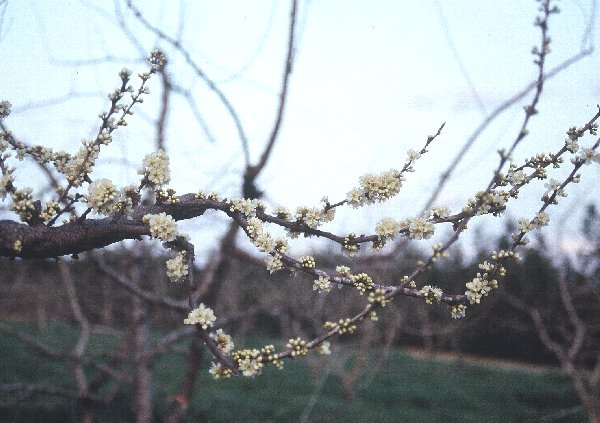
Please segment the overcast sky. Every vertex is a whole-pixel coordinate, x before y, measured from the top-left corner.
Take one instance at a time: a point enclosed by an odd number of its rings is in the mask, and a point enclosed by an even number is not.
[[[402,167],[408,148],[417,149],[445,121],[445,130],[409,176],[403,193],[387,208],[374,206],[360,212],[342,213],[337,231],[373,232],[374,224],[382,215],[400,218],[416,215],[450,161],[484,117],[534,79],[537,72],[530,49],[539,43],[539,29],[533,26],[538,4],[534,0],[412,1],[371,1],[314,0],[300,2],[297,51],[283,131],[269,163],[259,181],[269,203],[294,208],[299,205],[315,206],[325,194],[333,201],[343,199],[362,174]],[[117,72],[125,65],[140,73],[146,66],[137,59],[157,45],[169,53],[169,73],[180,86],[190,90],[214,140],[206,135],[182,97],[175,97],[168,123],[168,149],[173,165],[173,186],[180,193],[215,189],[230,197],[239,195],[240,170],[244,166],[241,145],[232,121],[217,98],[185,64],[184,59],[137,22],[123,1],[8,0],[0,3],[0,97],[12,102],[15,111],[5,122],[16,136],[27,142],[75,152],[82,138],[91,137],[99,124],[98,113],[107,108],[106,94],[119,84]],[[289,1],[135,1],[152,24],[181,41],[198,65],[214,80],[234,105],[248,134],[252,158],[257,159],[273,123],[287,36]],[[600,99],[599,56],[595,52],[549,81],[525,142],[514,155],[516,160],[541,152],[555,151],[562,145],[567,127],[584,124],[595,112]],[[497,160],[496,150],[511,144],[521,124],[527,97],[503,114],[483,134],[455,172],[437,203],[459,211],[472,194],[486,186]],[[137,182],[136,170],[145,154],[154,149],[154,120],[160,95],[159,79],[150,82],[152,93],[104,154],[95,178],[109,176],[122,185]],[[598,34],[584,38],[594,9],[591,1],[559,1],[561,13],[550,18],[551,54],[548,58],[547,71],[598,41]],[[598,166],[586,167],[581,186],[569,189],[570,196],[551,211],[568,237],[574,237],[579,222],[564,218],[597,198]],[[531,216],[544,189],[524,191],[510,216]],[[33,185],[33,172],[29,170],[16,173],[17,185]],[[119,24],[119,15],[140,44],[135,46]],[[188,230],[206,231],[200,218]],[[43,105],[44,100],[58,100],[76,93],[70,100]],[[130,165],[123,166],[124,155]]]

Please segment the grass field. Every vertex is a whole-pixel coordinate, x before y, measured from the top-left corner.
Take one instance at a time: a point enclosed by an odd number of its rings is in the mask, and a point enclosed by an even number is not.
[[[463,364],[415,358],[399,350],[391,354],[387,368],[369,377],[369,384],[350,402],[342,399],[339,381],[333,375],[327,378],[307,421],[315,422],[538,422],[546,415],[576,406],[577,401],[567,379],[557,372],[530,372],[501,369],[473,364]],[[190,407],[189,422],[291,422],[298,421],[314,392],[315,381],[304,359],[287,363],[284,370],[266,369],[261,376],[252,379],[239,377],[223,381],[213,381],[205,370],[200,375],[194,400]],[[67,362],[45,360],[23,343],[0,333],[0,383],[28,382],[72,386],[72,373]],[[75,421],[74,401],[43,395],[20,399],[17,394],[0,393],[0,422],[64,422]],[[176,392],[184,364],[182,357],[171,353],[155,363],[154,374],[155,421],[160,421],[167,411],[169,397]],[[133,422],[131,391],[118,396],[107,410],[98,410],[95,414],[97,422]],[[42,332],[30,332],[58,346],[73,345],[75,332],[65,327],[53,326]],[[100,354],[113,346],[106,338],[95,337],[90,350]],[[584,422],[582,412],[557,420],[561,422]],[[252,347],[249,340],[244,346]]]

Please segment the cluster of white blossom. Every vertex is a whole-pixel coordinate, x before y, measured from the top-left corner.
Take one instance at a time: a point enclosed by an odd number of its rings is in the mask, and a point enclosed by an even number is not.
[[[311,256],[301,256],[299,260],[301,267],[306,268],[314,268],[316,267],[316,263],[315,259]]]
[[[3,100],[1,101],[0,102],[0,120],[4,119],[5,118],[10,115],[11,111],[12,104],[7,100]]]
[[[323,342],[317,346],[317,352],[322,355],[330,355],[331,353],[330,346],[330,342],[326,341]]]
[[[556,180],[551,178],[550,180],[543,185],[546,189],[541,201],[545,201],[555,193],[556,193],[556,196],[567,197],[567,194],[561,186],[560,182]]]
[[[93,142],[82,140],[83,145],[74,156],[69,155],[65,153],[57,153],[54,163],[56,168],[60,173],[64,174],[68,182],[74,187],[78,187],[85,181],[85,176],[91,172],[99,155],[100,147]]]
[[[446,251],[448,250],[442,250],[444,249],[444,245],[440,243],[435,243],[437,244],[432,245],[432,251],[431,260],[434,262],[438,260],[439,258],[444,257],[448,257],[449,255],[450,254]]]
[[[281,255],[279,254],[269,255],[265,260],[265,264],[266,262],[267,269],[271,274],[283,268],[283,263],[281,259]]]
[[[521,232],[526,233],[532,230],[532,223],[529,219],[525,218],[520,218],[518,221],[517,225],[517,229]]]
[[[270,234],[264,230],[262,221],[255,217],[253,217],[247,220],[247,232],[254,245],[262,252],[270,253],[274,251],[276,245],[276,241],[272,238]]]
[[[150,232],[153,237],[160,239],[165,242],[173,242],[178,235],[177,223],[172,217],[163,212],[159,214],[148,214],[143,217],[144,223],[149,226]]]
[[[399,234],[401,227],[399,223],[392,218],[387,217],[380,220],[376,225],[375,231],[378,236],[383,240],[391,240],[395,238]]]
[[[231,369],[224,367],[220,362],[214,363],[216,362],[211,362],[211,367],[209,370],[209,372],[214,379],[217,380],[223,378],[227,378],[231,377],[232,371]]]
[[[166,261],[166,271],[167,275],[172,282],[176,282],[188,274],[189,269],[186,263],[186,253],[183,251],[179,251],[176,257],[172,259]]]
[[[26,222],[31,220],[35,211],[32,199],[32,188],[16,189],[11,195],[13,203],[11,210],[18,214],[22,221]]]
[[[548,225],[550,220],[550,217],[548,213],[541,211],[543,212],[538,212],[535,217],[533,223],[537,228],[541,228]]]
[[[225,333],[224,333],[222,329],[218,329],[216,332],[208,334],[210,338],[215,341],[218,349],[225,355],[229,355],[234,348],[234,344],[231,336]],[[223,367],[221,363],[212,362],[209,372],[215,380],[216,379],[227,378],[231,377],[232,370],[226,367]]]
[[[40,214],[41,221],[48,222],[54,218],[57,214],[60,208],[59,204],[57,202],[53,201],[48,201],[45,207]]]
[[[6,197],[7,193],[7,189],[9,185],[13,183],[13,179],[12,174],[8,173],[7,174],[1,175],[0,178],[0,199],[4,199]]]
[[[157,202],[165,204],[175,204],[180,203],[180,199],[179,199],[175,190],[171,188],[165,189],[167,190],[161,189],[155,189],[155,193]]]
[[[504,208],[510,196],[509,192],[498,188],[487,191],[481,191],[476,194],[476,198],[468,200],[467,205],[463,208],[463,212],[470,213],[476,210],[476,215],[481,215],[490,213],[491,209],[500,209]]]
[[[166,153],[161,148],[157,152],[146,155],[143,161],[143,167],[138,172],[138,174],[142,175],[151,187],[159,187],[169,182],[170,178],[169,159]]]
[[[216,317],[212,309],[207,307],[202,303],[198,307],[191,311],[186,319],[184,319],[184,324],[194,325],[199,324],[205,331],[209,326],[213,327]]]
[[[488,280],[488,274],[486,273],[482,274],[477,272],[477,276],[470,282],[466,283],[467,292],[466,290],[465,294],[471,304],[479,304],[482,297],[488,295],[489,291],[494,288],[497,288],[497,280]]]
[[[225,354],[225,355],[229,355],[234,348],[234,344],[231,336],[225,333],[224,333],[222,329],[218,329],[215,333],[212,333],[208,336],[215,341],[219,350]]]
[[[593,162],[600,163],[600,153],[597,153],[594,149],[581,147],[577,156],[573,157],[572,160],[573,163],[580,161],[587,165],[591,164]]]
[[[526,173],[522,170],[515,170],[516,166],[515,164],[511,164],[510,168],[505,177],[506,181],[512,186],[520,186],[526,182],[527,178]]]
[[[428,285],[421,287],[420,293],[422,294],[424,301],[428,304],[432,304],[434,300],[439,303],[443,294],[443,292],[439,287]]]
[[[431,217],[439,219],[447,218],[450,214],[450,209],[446,206],[436,206],[431,209],[430,213]]]
[[[299,337],[294,339],[290,339],[286,345],[287,348],[291,350],[291,357],[302,356],[307,355],[308,349],[306,345],[306,341]]]
[[[350,232],[343,240],[342,245],[342,253],[350,257],[354,257],[359,253],[360,246],[355,240],[356,236],[355,233]]]
[[[407,236],[412,239],[428,239],[433,235],[434,231],[434,224],[427,220],[420,217],[415,217],[405,222],[403,226],[407,224],[408,228],[408,232]]]
[[[384,201],[398,194],[402,186],[403,176],[397,169],[391,169],[390,170],[379,174],[367,174],[360,177],[359,182],[360,188],[355,188],[348,192],[346,198],[347,202],[355,208],[366,205]]]
[[[400,232],[404,232],[409,239],[429,239],[434,233],[434,223],[422,217],[416,217],[399,221],[397,221],[388,217],[380,220],[377,224],[375,230],[376,234],[380,237],[381,241],[390,240],[396,237]]]
[[[118,203],[118,190],[110,180],[106,179],[102,179],[95,181],[88,186],[88,192],[87,201],[91,209],[99,214],[111,215],[116,211],[115,209]]]
[[[455,304],[450,307],[451,317],[455,319],[458,319],[464,317],[466,313],[466,306],[462,304]]]
[[[335,216],[335,208],[330,208],[326,210],[318,208],[298,207],[295,214],[296,222],[305,224],[310,228],[314,229],[320,226],[325,223],[329,222],[333,220]]]
[[[328,292],[331,290],[331,283],[329,277],[325,276],[319,276],[318,279],[314,280],[313,283],[313,290],[315,290],[319,292],[319,293]]]
[[[381,305],[379,306],[385,307],[387,303],[391,302],[391,299],[386,296],[386,292],[385,290],[381,288],[377,288],[369,293],[368,301],[371,303],[375,303]]]
[[[231,200],[231,205],[230,209],[232,212],[239,211],[243,214],[248,218],[256,216],[257,209],[265,210],[265,206],[263,202],[257,199],[241,199],[237,198]]]
[[[368,291],[373,290],[374,283],[372,279],[368,274],[364,273],[360,273],[355,275],[349,275],[349,279],[350,278],[354,286],[359,292],[361,295]]]
[[[237,351],[233,353],[233,357],[237,364],[239,369],[242,373],[242,375],[248,377],[252,377],[257,375],[261,373],[263,368],[264,368],[263,357],[261,353],[258,349],[244,349],[246,350]]]
[[[91,183],[88,187],[88,194],[85,198],[91,209],[98,214],[113,216],[119,213],[123,213],[126,217],[130,218],[133,213],[134,199],[136,203],[139,198],[139,193],[134,185],[130,185],[119,191],[109,179],[100,179]]]

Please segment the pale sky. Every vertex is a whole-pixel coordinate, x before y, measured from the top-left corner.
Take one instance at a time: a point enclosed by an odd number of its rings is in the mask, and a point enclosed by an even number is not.
[[[279,142],[259,182],[272,206],[316,206],[324,195],[333,201],[342,200],[363,173],[402,167],[408,149],[417,149],[445,121],[446,127],[405,183],[405,190],[389,205],[342,213],[334,231],[372,233],[376,221],[383,216],[402,218],[417,215],[444,169],[486,114],[531,82],[537,73],[530,50],[539,43],[539,30],[533,26],[538,4],[534,0],[502,2],[495,0],[354,1],[314,0],[300,2],[296,64],[292,75],[288,106]],[[138,24],[122,1],[0,0],[0,97],[12,102],[15,111],[5,122],[15,135],[27,142],[75,152],[81,139],[92,136],[99,124],[98,113],[108,107],[107,93],[119,84],[118,71],[125,65],[136,73],[146,70],[138,51],[119,26],[117,15],[122,14],[129,30],[140,40],[143,51],[162,46],[169,55],[169,71],[180,86],[190,90],[215,140],[210,142],[181,97],[175,97],[169,120],[167,149],[172,159],[173,187],[180,193],[214,189],[229,197],[237,196],[243,160],[241,145],[231,120],[213,93],[186,67],[183,58]],[[151,22],[173,37],[178,37],[197,63],[220,87],[237,110],[249,136],[252,157],[256,160],[272,126],[285,50],[289,1],[157,1],[134,2]],[[583,124],[593,115],[600,100],[599,55],[595,52],[548,82],[537,115],[530,124],[530,135],[514,155],[516,160],[541,152],[556,151],[563,143],[567,127]],[[486,186],[497,160],[496,150],[509,145],[516,136],[528,97],[503,114],[482,136],[451,178],[438,202],[457,212],[474,193]],[[150,83],[152,92],[125,129],[117,131],[114,142],[105,151],[94,178],[110,177],[123,186],[137,181],[136,170],[144,156],[154,148],[154,129],[149,123],[155,117],[160,94],[159,78]],[[551,53],[548,57],[548,70],[599,40],[595,31],[592,39],[582,39],[593,10],[592,1],[560,1],[561,14],[550,17]],[[582,185],[569,188],[569,197],[551,210],[555,224],[595,199],[600,168],[596,165],[585,168]],[[544,189],[539,186],[525,190],[509,215],[532,217]],[[211,230],[202,217],[187,228],[200,239]],[[49,106],[30,108],[33,103],[64,97],[73,92],[83,96]],[[17,186],[34,184],[31,170],[16,172]],[[559,226],[571,238],[580,224],[574,219],[563,220]],[[483,218],[480,224],[488,226],[502,220]],[[132,166],[122,167],[123,154]],[[98,63],[109,55],[114,60]]]

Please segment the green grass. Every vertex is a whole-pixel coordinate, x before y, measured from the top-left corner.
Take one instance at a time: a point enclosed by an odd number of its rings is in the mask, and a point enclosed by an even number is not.
[[[370,383],[351,402],[343,400],[339,381],[333,376],[328,377],[310,417],[311,422],[510,422],[537,421],[544,415],[577,405],[577,400],[567,379],[558,373],[531,373],[493,369],[488,366],[448,363],[413,358],[399,350],[391,354],[387,368],[368,379]],[[214,382],[208,375],[206,363],[196,385],[196,393],[189,411],[189,421],[226,422],[297,422],[314,390],[314,381],[305,360],[287,361],[283,372],[268,367],[262,375],[252,379],[240,377]],[[73,387],[69,362],[44,359],[22,342],[0,333],[0,383],[31,382]],[[0,422],[66,422],[77,420],[74,401],[40,394],[20,401],[15,394],[0,393]],[[159,359],[154,366],[155,421],[160,421],[168,409],[168,398],[176,392],[185,364],[180,356],[172,354]],[[108,409],[95,412],[96,422],[125,422],[134,420],[131,391],[118,396]],[[40,339],[62,348],[73,345],[76,338],[73,330],[55,325],[39,333],[26,325],[19,325]],[[90,349],[99,355],[113,348],[113,340],[103,337],[95,337]],[[564,422],[585,422],[584,416],[580,414],[559,421]],[[248,340],[243,347],[259,346],[260,342]]]

